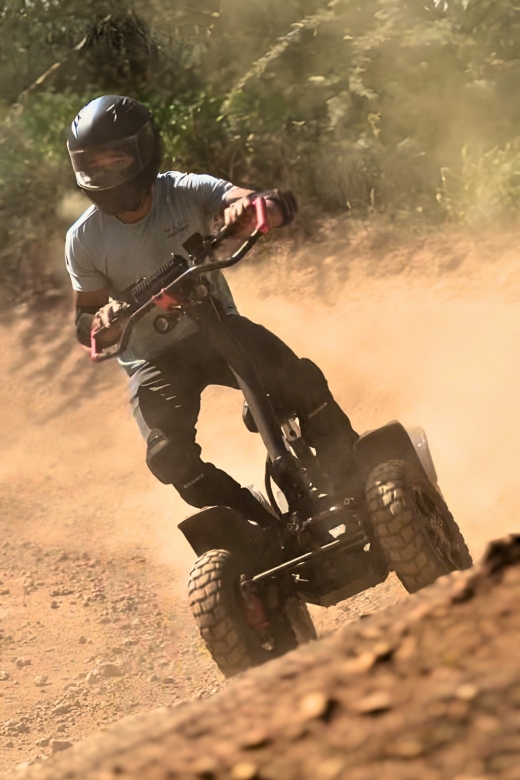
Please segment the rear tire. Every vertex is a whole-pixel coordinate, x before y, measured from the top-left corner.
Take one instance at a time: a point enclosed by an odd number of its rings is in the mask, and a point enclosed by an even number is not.
[[[222,673],[227,677],[231,677],[249,668],[264,663],[293,649],[303,642],[315,637],[315,630],[306,605],[298,594],[288,597],[281,608],[269,612],[264,608],[269,621],[269,642],[247,622],[244,597],[241,588],[241,569],[238,557],[226,550],[210,550],[197,560],[190,574],[188,590],[191,609],[205,645]]]
[[[404,461],[391,460],[373,469],[368,479],[366,491],[368,507],[375,536],[388,562],[408,592],[412,593],[434,582],[437,578],[453,571],[466,569],[472,566],[472,559],[464,539],[443,498],[419,467]]]

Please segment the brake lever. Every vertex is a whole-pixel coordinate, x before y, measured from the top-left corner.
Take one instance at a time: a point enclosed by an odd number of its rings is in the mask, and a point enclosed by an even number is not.
[[[255,207],[256,215],[256,223],[254,231],[264,234],[268,232],[269,228],[267,216],[267,206],[266,199],[262,196],[258,196],[250,203]],[[236,227],[233,225],[227,225],[218,232],[216,236],[212,237],[209,243],[211,249],[216,249],[225,239],[236,237],[235,232]]]

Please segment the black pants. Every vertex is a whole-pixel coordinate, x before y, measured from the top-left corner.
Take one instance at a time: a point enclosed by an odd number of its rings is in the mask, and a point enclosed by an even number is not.
[[[131,388],[134,411],[143,434],[148,441],[147,462],[154,474],[163,482],[172,484],[188,504],[199,508],[209,505],[225,505],[234,508],[262,525],[268,522],[263,509],[235,480],[214,465],[201,460],[201,448],[196,442],[196,424],[200,410],[201,393],[209,384],[238,388],[235,376],[224,360],[201,333],[187,338],[138,369],[131,379]],[[351,465],[352,447],[358,436],[353,430],[348,418],[333,399],[323,373],[311,360],[298,358],[287,345],[265,328],[237,315],[229,315],[225,321],[251,357],[266,391],[276,403],[278,413],[297,414],[306,442],[316,449],[321,465],[329,475],[332,484],[339,488]]]

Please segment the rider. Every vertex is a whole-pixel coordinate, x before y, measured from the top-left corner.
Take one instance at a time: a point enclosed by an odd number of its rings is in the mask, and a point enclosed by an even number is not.
[[[132,98],[108,95],[97,98],[84,107],[71,124],[67,146],[78,186],[94,202],[67,232],[65,255],[74,293],[78,340],[89,346],[91,329],[106,326],[99,336],[104,347],[116,342],[121,333],[121,320],[110,323],[125,302],[125,291],[139,278],[149,275],[175,253],[187,256],[182,244],[196,232],[207,235],[218,215],[241,236],[249,234],[255,224],[254,193],[215,177],[174,172],[159,173],[163,152],[162,140],[148,109]],[[202,390],[210,384],[237,387],[236,379],[222,357],[185,315],[168,334],[157,334],[153,327],[153,312],[137,324],[128,347],[119,360],[129,376],[134,414],[147,443],[146,461],[153,474],[164,484],[172,484],[187,503],[198,508],[210,505],[227,505],[264,528],[274,519],[252,495],[229,475],[201,458],[195,434]],[[222,272],[208,274],[211,293],[232,331],[252,356],[266,391],[285,408],[297,414],[307,442],[315,449],[321,464],[339,489],[351,465],[353,444],[358,437],[349,420],[333,398],[321,370],[308,359],[299,359],[285,343],[261,326],[239,315]],[[293,221],[297,206],[292,193],[276,189],[265,192],[269,227],[281,227]]]

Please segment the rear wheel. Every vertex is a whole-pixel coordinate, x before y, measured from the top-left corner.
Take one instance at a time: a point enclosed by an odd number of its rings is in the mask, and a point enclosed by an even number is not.
[[[464,539],[444,500],[419,467],[404,461],[393,460],[382,464],[372,471],[367,482],[367,501],[374,533],[391,569],[395,571],[398,577],[408,592],[414,592],[432,583],[439,577],[456,570],[468,569],[472,564],[472,559]]]
[[[197,560],[190,574],[189,585],[190,606],[204,643],[221,671],[227,677],[231,677],[253,666],[260,665],[293,649],[299,644],[316,637],[314,627],[306,605],[298,594],[290,596],[281,604],[272,605],[271,609],[262,602],[257,594],[244,577],[238,557],[226,550],[210,550]]]

